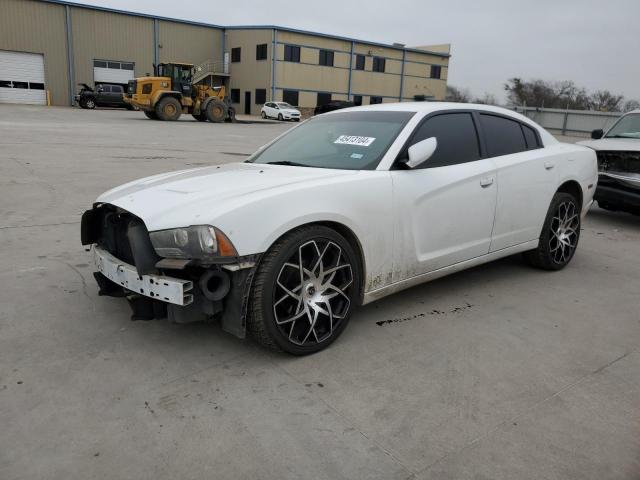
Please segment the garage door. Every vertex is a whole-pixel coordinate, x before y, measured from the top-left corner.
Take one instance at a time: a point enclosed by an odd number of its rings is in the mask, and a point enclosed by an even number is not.
[[[106,60],[94,60],[94,83],[106,83],[127,84],[129,80],[134,79],[134,62],[125,62]]]
[[[0,103],[46,104],[45,80],[44,67],[44,58],[42,54],[38,54],[8,51],[0,50]]]

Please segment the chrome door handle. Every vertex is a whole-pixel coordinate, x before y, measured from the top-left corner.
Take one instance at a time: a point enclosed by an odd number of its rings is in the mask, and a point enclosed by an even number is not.
[[[546,170],[550,170],[554,168],[555,167],[555,163],[548,161],[544,163],[544,166]]]
[[[481,187],[485,188],[493,184],[494,182],[494,178],[492,177],[484,177],[480,179],[480,183]]]

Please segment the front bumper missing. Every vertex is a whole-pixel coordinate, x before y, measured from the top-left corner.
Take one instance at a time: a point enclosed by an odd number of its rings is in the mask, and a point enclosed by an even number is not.
[[[102,248],[94,244],[93,249],[94,262],[99,272],[113,282],[127,290],[149,298],[181,306],[186,306],[193,303],[193,282],[181,279],[160,275],[147,274],[139,275],[135,267],[120,260]]]

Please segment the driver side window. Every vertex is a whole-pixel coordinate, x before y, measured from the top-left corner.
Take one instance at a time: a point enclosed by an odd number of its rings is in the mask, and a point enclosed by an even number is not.
[[[477,132],[471,113],[447,113],[434,116],[428,119],[416,130],[410,144],[411,145],[434,136],[437,140],[437,148],[432,156],[417,168],[432,168],[471,162],[481,158]]]

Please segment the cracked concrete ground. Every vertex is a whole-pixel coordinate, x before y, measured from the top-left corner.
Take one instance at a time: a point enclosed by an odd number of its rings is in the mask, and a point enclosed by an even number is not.
[[[160,321],[131,323],[125,301],[97,296],[88,255],[79,244],[79,216],[103,190],[138,177],[184,167],[235,161],[286,129],[287,125],[214,125],[185,121],[165,123],[146,120],[141,113],[111,110],[89,111],[0,105],[0,477],[4,479],[327,479],[639,479],[640,471],[640,218],[593,209],[586,219],[579,249],[570,267],[556,274],[532,270],[513,257],[419,286],[360,309],[341,338],[328,350],[304,359],[278,355],[223,333],[217,325],[174,325]]]

